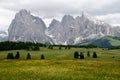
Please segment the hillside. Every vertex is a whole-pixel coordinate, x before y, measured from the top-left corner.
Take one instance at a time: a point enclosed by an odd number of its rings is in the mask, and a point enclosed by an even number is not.
[[[92,44],[98,46],[98,47],[111,48],[120,46],[120,38],[116,37],[113,37],[107,36],[96,40],[92,40],[87,42],[82,43],[79,45],[87,45]]]

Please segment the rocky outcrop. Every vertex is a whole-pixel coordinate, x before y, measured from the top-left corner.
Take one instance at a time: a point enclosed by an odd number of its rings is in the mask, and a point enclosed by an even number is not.
[[[85,13],[84,13],[80,16],[76,16],[78,17],[74,18],[70,15],[65,15],[62,20],[61,22],[57,21],[58,20],[53,20],[50,25],[48,29],[48,34],[52,36],[50,36],[56,44],[76,44],[84,41],[90,39],[99,38],[105,36],[112,35],[111,28],[111,26],[110,25],[98,20],[95,18]]]
[[[69,44],[71,45],[79,43],[90,40],[95,39],[97,39],[106,36],[119,36],[120,32],[120,29],[114,28],[113,28],[108,24],[93,17],[86,13],[82,13],[81,16],[74,17],[70,15],[66,15],[62,18],[61,22],[55,19],[52,20],[51,23],[47,29],[46,26],[44,22],[41,18],[31,15],[32,14],[28,11],[24,9],[20,11],[15,15],[15,17],[10,25],[10,26],[8,30],[8,40],[11,41],[15,41],[32,42],[45,43],[58,44],[62,44],[66,45]]]
[[[43,43],[48,42],[48,39],[46,35],[45,34],[46,27],[44,23],[41,18],[37,17],[31,15],[29,11],[28,13],[28,11],[24,9],[20,11],[15,15],[15,19],[13,19],[12,23],[11,23],[9,28],[8,31],[9,35],[8,36],[8,40],[13,41],[18,41],[29,42],[33,42],[37,43],[35,42]]]

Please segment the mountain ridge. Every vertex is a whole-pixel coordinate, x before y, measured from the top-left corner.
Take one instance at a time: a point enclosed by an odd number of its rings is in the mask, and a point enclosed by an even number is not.
[[[19,41],[28,42],[32,42],[37,43],[35,42],[43,43],[47,42],[47,37],[44,33],[45,29],[46,31],[46,26],[44,22],[41,18],[37,17],[34,16],[30,14],[31,13],[26,10],[22,10],[18,12],[15,16],[15,17],[10,25],[9,29],[8,30],[9,35],[8,36],[8,40],[11,41]]]
[[[35,42],[42,43],[58,44],[65,45],[74,45],[80,43],[81,43],[88,40],[97,39],[101,38],[105,36],[119,36],[120,32],[118,29],[114,28],[108,24],[93,17],[86,13],[82,13],[81,16],[74,17],[70,15],[64,15],[61,21],[59,21],[55,19],[52,20],[48,28],[46,26],[43,20],[40,18],[36,16],[31,15],[30,11],[28,11],[24,9],[23,9],[16,13],[15,17],[11,23],[8,30],[8,41],[19,41],[28,42],[32,42],[37,43]]]

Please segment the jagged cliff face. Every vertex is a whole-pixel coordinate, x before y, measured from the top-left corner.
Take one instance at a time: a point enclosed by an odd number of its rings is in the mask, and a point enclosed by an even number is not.
[[[111,26],[107,24],[92,17],[85,13],[83,13],[79,18],[79,16],[75,18],[73,18],[73,17],[69,15],[65,15],[62,20],[61,22],[57,21],[58,20],[53,20],[50,25],[48,29],[48,35],[50,35],[50,36],[53,40],[55,44],[76,44],[84,41],[90,39],[98,38],[109,35],[112,35],[111,28]]]
[[[48,40],[46,35],[44,34],[46,29],[46,27],[43,21],[39,17],[35,17],[30,14],[31,13],[27,11],[23,9],[24,10],[22,10],[15,15],[15,18],[10,25],[9,29],[8,30],[9,35],[8,36],[8,40],[13,41],[17,41],[32,42],[39,42],[44,43],[48,41],[46,40]]]
[[[115,26],[112,28],[113,34],[115,36],[120,37],[120,26]]]
[[[83,14],[74,18],[74,17],[70,15],[66,15],[62,18],[61,22],[57,20],[53,19],[51,23],[47,29],[44,23],[41,18],[33,16],[27,11],[23,9],[24,10],[19,11],[15,16],[15,17],[10,25],[10,26],[8,30],[8,40],[11,41],[18,41],[31,42],[48,43],[48,42],[56,44],[66,44],[64,45],[71,44],[75,44],[83,42],[87,40],[96,39],[106,36],[119,36],[120,32],[119,33],[119,29],[112,29],[110,25],[98,20],[95,18],[85,13],[81,13]]]

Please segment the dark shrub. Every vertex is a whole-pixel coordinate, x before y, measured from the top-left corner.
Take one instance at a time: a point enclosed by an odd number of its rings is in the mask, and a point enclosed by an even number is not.
[[[67,49],[67,46],[65,46],[65,49]]]
[[[97,52],[93,52],[93,58],[97,58],[98,57],[96,53]]]
[[[80,59],[84,59],[84,55],[81,51],[80,55]]]
[[[69,47],[68,45],[68,49],[71,49],[70,45]]]
[[[41,59],[45,59],[44,55],[42,53],[41,58]]]
[[[30,47],[28,46],[26,47],[27,51],[30,51]]]
[[[39,46],[35,46],[34,49],[34,51],[39,51],[39,49],[40,51]]]
[[[61,50],[61,46],[59,46],[59,50]]]
[[[27,55],[27,59],[31,59],[31,56],[29,52]]]
[[[7,59],[10,59],[10,53],[7,54]]]
[[[78,51],[74,52],[74,58],[78,58],[79,57],[79,53],[77,52]]]
[[[14,56],[12,52],[11,55],[11,59],[14,59]]]
[[[112,58],[115,58],[113,55]]]
[[[20,53],[18,51],[15,56],[15,59],[19,59],[20,57]]]
[[[90,56],[90,52],[88,50],[87,55],[89,58]]]
[[[14,59],[14,57],[13,53],[8,53],[7,58],[8,59]]]

